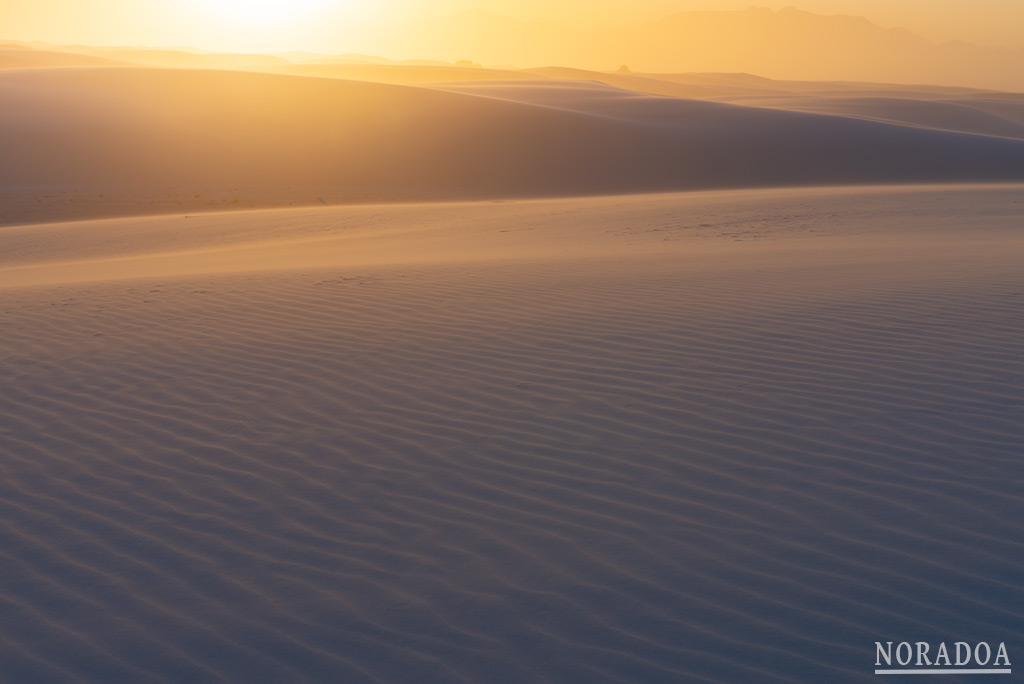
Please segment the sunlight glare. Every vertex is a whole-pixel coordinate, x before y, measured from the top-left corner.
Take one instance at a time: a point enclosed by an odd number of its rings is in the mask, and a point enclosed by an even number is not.
[[[325,0],[203,0],[197,4],[205,11],[226,22],[259,26],[267,26],[282,22],[296,22],[311,18],[317,11],[326,9],[329,3]]]

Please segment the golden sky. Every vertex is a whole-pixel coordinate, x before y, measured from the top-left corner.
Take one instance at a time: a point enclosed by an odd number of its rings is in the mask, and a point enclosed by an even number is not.
[[[676,11],[743,9],[752,5],[776,8],[791,6],[815,12],[859,15],[886,27],[903,26],[933,41],[961,40],[982,44],[1024,47],[1024,0],[697,0],[455,0],[0,0],[0,38],[68,43],[116,45],[188,45],[216,50],[255,51],[305,50],[330,53],[363,52],[385,56],[402,53],[401,37],[422,18],[478,10],[523,20],[547,19],[575,28],[591,30],[656,19]]]

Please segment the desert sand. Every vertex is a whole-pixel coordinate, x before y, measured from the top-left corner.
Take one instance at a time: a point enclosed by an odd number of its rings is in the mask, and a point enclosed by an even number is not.
[[[1024,305],[1023,185],[714,191],[602,198],[324,207],[32,225],[0,229],[0,308],[4,322],[0,435],[3,456],[3,659],[10,681],[327,682],[738,682],[871,681],[866,651],[882,635],[955,632],[1021,639],[1020,550]]]
[[[849,184],[1024,181],[1024,101],[1014,95],[962,89],[914,87],[878,92],[872,84],[798,84],[742,76],[638,76],[559,69],[514,72],[517,77],[466,81],[472,69],[384,65],[362,77],[388,69],[388,83],[330,77],[358,75],[351,67],[309,65],[318,76],[223,70],[216,59],[209,69],[104,68],[88,67],[0,69],[0,89],[6,105],[0,112],[5,157],[18,162],[0,166],[0,225],[131,215],[385,201],[428,201],[593,195],[707,189]]]
[[[484,683],[871,682],[875,641],[960,638],[1024,644],[1024,593],[1020,581],[1024,479],[1024,95],[963,88],[779,81],[742,74],[630,74],[551,68],[529,70],[215,54],[9,45],[0,60],[0,344],[0,680],[21,683]]]

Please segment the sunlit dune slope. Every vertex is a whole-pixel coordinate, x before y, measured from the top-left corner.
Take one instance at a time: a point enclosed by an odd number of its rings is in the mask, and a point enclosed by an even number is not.
[[[258,70],[290,75],[353,80],[398,84],[410,84],[491,80],[528,80],[537,79],[536,75],[527,71],[520,71],[471,67],[447,66],[412,66],[400,64],[295,64],[280,66],[258,67]]]
[[[0,69],[44,67],[89,67],[112,66],[127,66],[126,62],[90,55],[86,55],[57,51],[31,49],[17,46],[0,45]]]
[[[114,48],[106,50],[98,49],[91,50],[90,53],[101,58],[123,60],[147,66],[182,68],[242,68],[256,66],[273,66],[286,64],[287,60],[278,56],[256,54],[214,53],[195,53],[182,50],[163,50],[153,49]]]
[[[541,196],[734,187],[927,181],[986,181],[1024,178],[1024,142],[911,128],[858,119],[737,106],[729,104],[644,96],[598,84],[537,84],[494,86],[459,93],[405,86],[241,72],[138,69],[37,69],[0,72],[0,138],[6,163],[0,170],[0,182],[8,186],[123,188],[212,184],[297,188],[309,186],[407,193],[426,198]]]

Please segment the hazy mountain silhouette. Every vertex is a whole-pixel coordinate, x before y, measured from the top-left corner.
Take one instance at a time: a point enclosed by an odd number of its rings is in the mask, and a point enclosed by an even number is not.
[[[838,15],[825,16],[791,8],[776,11],[752,7],[744,11],[679,13],[622,33],[619,51],[623,62],[640,71],[684,71],[751,72],[768,77],[819,80],[858,80],[900,82],[915,82],[1009,89],[1024,89],[1024,55],[1020,51],[1002,50],[959,43],[936,45],[902,28],[885,29],[861,17]]]
[[[624,64],[638,72],[749,72],[774,78],[817,80],[860,80],[907,83],[915,82],[1024,91],[1024,52],[959,43],[935,44],[903,28],[885,29],[860,16],[822,15],[792,8],[777,10],[753,7],[742,11],[680,12],[646,24],[604,32],[581,33],[547,21],[523,22],[478,11],[421,21],[399,29],[410,50],[420,56],[452,60],[466,57],[489,64],[514,64],[527,67],[557,65],[609,70]]]

